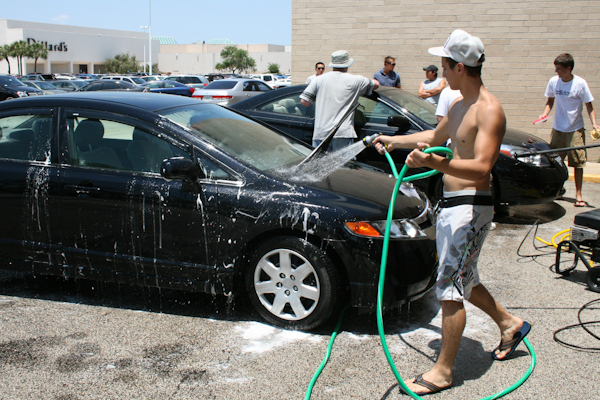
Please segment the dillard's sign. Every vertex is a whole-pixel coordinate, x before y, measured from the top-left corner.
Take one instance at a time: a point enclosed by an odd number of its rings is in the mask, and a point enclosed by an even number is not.
[[[39,43],[41,43],[45,45],[48,51],[57,51],[66,52],[68,51],[67,46],[64,41],[57,45],[50,44],[49,45],[47,41],[45,42],[39,41]],[[27,39],[27,44],[30,44],[38,42],[34,39],[30,38]]]

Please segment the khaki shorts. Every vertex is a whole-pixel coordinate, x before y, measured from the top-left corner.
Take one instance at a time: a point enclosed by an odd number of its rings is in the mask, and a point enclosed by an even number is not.
[[[559,148],[583,146],[585,145],[585,128],[581,128],[580,130],[573,132],[562,132],[558,131],[553,128],[551,135],[551,148]],[[562,159],[568,158],[568,166],[576,168],[584,168],[587,160],[587,154],[586,149],[580,149],[578,150],[573,150],[561,152],[558,153]]]

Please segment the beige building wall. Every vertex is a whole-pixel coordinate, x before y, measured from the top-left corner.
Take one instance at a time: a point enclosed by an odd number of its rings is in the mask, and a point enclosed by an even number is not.
[[[549,140],[551,121],[535,126],[531,123],[541,114],[546,100],[544,93],[549,78],[555,75],[553,61],[562,52],[571,53],[575,60],[574,74],[581,76],[587,81],[595,98],[594,105],[600,109],[600,0],[579,1],[531,0],[292,0],[292,67],[294,84],[304,83],[307,76],[314,74],[314,63],[321,61],[328,65],[333,51],[345,48],[356,61],[349,72],[372,78],[374,73],[382,68],[384,56],[391,55],[397,57],[396,71],[401,75],[402,88],[416,94],[420,83],[426,77],[422,67],[435,63],[441,69],[440,58],[429,55],[427,49],[434,46],[442,46],[453,29],[463,29],[482,39],[486,52],[486,61],[483,68],[483,80],[488,89],[499,98],[504,107],[510,126]],[[590,149],[589,159],[595,161],[600,157],[600,149]],[[589,133],[592,126],[584,109],[584,120]]]

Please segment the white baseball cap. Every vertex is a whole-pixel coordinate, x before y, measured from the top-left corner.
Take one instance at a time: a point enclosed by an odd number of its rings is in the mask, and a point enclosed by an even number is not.
[[[429,53],[436,56],[452,58],[455,61],[470,67],[476,67],[482,65],[484,61],[480,61],[484,52],[484,48],[483,44],[479,38],[471,35],[465,31],[457,29],[453,31],[443,47],[433,47],[428,50]]]

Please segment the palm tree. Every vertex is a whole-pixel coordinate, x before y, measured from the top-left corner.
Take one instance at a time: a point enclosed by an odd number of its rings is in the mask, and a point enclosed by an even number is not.
[[[22,76],[22,62],[24,55],[26,58],[27,54],[27,48],[28,46],[26,42],[22,40],[18,41],[11,44],[11,54],[9,54],[13,57],[16,57],[18,62],[18,74]]]
[[[10,47],[12,47],[8,44],[1,46],[0,47],[0,59],[5,59],[8,64],[8,72],[9,76],[11,74],[11,70],[9,58],[11,51]]]
[[[48,51],[45,45],[39,42],[35,42],[27,46],[28,53],[27,51],[27,57],[35,59],[34,66],[34,73],[38,72],[37,71],[37,62],[38,58],[46,60],[48,55]]]

